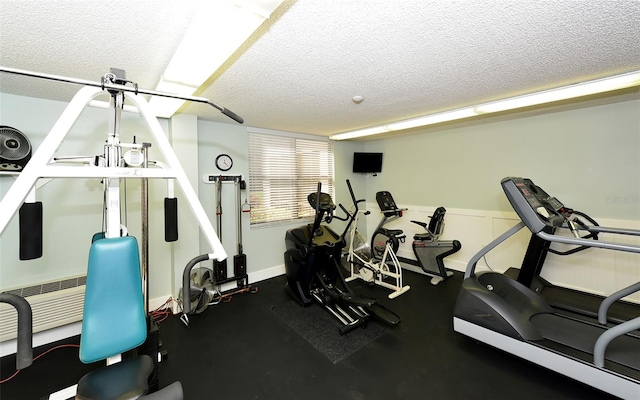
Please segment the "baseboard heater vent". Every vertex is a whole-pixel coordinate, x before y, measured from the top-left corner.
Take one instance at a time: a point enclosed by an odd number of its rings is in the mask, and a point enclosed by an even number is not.
[[[82,320],[86,282],[86,275],[73,278],[4,291],[4,293],[11,293],[25,298],[31,304],[33,316],[33,332],[35,333],[77,322]],[[17,335],[17,314],[14,308],[8,304],[0,303],[0,342],[15,339]]]

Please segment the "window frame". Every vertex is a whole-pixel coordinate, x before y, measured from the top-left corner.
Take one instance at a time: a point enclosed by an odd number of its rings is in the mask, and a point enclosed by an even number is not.
[[[334,143],[327,138],[308,135],[274,131],[256,128],[248,128],[248,152],[249,174],[248,196],[251,205],[250,224],[251,229],[293,224],[307,223],[313,219],[315,212],[306,199],[309,194],[316,191],[318,182],[322,182],[322,191],[335,198],[335,154]]]

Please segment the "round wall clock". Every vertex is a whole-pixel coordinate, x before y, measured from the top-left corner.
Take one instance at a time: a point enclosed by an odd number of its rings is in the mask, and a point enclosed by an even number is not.
[[[232,159],[229,155],[225,154],[221,154],[216,157],[215,164],[218,169],[222,171],[227,171],[231,168],[233,164],[233,160]]]

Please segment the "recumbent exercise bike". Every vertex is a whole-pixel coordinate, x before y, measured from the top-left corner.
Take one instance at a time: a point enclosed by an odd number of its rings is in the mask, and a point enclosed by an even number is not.
[[[351,218],[334,216],[335,205],[330,195],[321,191],[321,183],[318,183],[318,191],[307,196],[309,203],[315,210],[314,223],[286,231],[285,237],[286,250],[284,254],[287,283],[285,287],[286,292],[299,304],[305,307],[317,302],[343,324],[338,333],[343,335],[360,326],[364,327],[371,316],[390,325],[397,325],[401,319],[390,310],[379,304],[375,298],[357,295],[348,287],[342,274],[340,263],[342,251],[346,244],[344,237],[352,222]],[[343,233],[339,235],[321,222],[330,223],[334,218],[344,221],[349,221]],[[340,205],[341,209],[346,212],[344,206]]]
[[[432,277],[431,284],[435,286],[454,274],[450,271],[446,270],[443,259],[461,249],[461,243],[457,240],[439,240],[444,228],[444,217],[447,210],[443,207],[438,207],[430,218],[428,223],[412,220],[411,222],[421,226],[425,232],[415,234],[413,238],[412,247],[416,260],[398,256],[400,262],[406,265],[419,267],[420,269],[406,268],[415,271]],[[381,191],[376,194],[376,199],[383,215],[382,219],[376,228],[372,237],[371,246],[373,257],[379,258],[383,255],[387,242],[396,254],[400,243],[404,243],[406,236],[401,229],[384,229],[384,225],[402,216],[405,209],[398,208],[390,192],[386,191]]]

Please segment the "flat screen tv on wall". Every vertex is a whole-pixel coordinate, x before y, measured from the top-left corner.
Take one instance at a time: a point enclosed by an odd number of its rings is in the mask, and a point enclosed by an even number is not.
[[[383,153],[363,152],[354,152],[353,161],[353,173],[377,173],[381,172],[382,167],[382,163]]]

